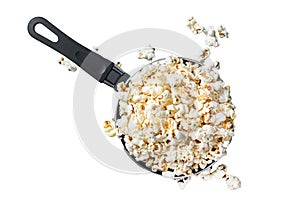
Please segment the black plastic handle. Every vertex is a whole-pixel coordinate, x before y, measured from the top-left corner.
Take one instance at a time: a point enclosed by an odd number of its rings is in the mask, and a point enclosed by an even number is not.
[[[61,31],[47,20],[44,18],[40,17],[36,17],[32,19],[31,19],[29,23],[28,24],[28,31],[31,36],[37,40],[43,43],[53,49],[57,51],[67,57],[79,66],[80,66],[86,57],[86,56],[92,51],[87,48],[81,45],[72,39]],[[54,42],[36,32],[35,28],[37,24],[42,24],[52,32],[58,37],[58,41]]]
[[[93,52],[87,48],[77,42],[65,34],[47,20],[41,17],[35,17],[29,21],[28,26],[28,32],[32,37],[53,49],[65,56],[78,65],[90,75],[100,82],[106,84],[115,89],[117,84],[121,81],[126,81],[129,77],[129,75],[122,71],[120,68],[116,67],[114,63]],[[58,37],[58,41],[54,42],[36,32],[35,28],[37,24],[41,24],[47,28],[52,32]]]

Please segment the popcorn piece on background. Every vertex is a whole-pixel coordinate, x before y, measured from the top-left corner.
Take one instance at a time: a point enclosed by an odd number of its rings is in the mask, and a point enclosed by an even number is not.
[[[143,49],[138,52],[138,59],[147,59],[145,60],[151,61],[155,56],[155,48],[154,48],[150,46],[147,47]]]
[[[221,25],[220,25],[217,30],[220,38],[225,38],[223,37],[228,38],[228,32],[227,32],[225,27]]]
[[[200,57],[199,55],[200,59],[200,62],[204,62],[210,55],[210,49],[208,48],[203,49],[200,53]]]
[[[208,36],[205,38],[205,44],[209,46],[218,47],[219,45],[218,41],[216,37]]]
[[[216,32],[213,26],[208,26],[205,30],[204,32],[206,36],[215,37],[216,37]]]
[[[77,69],[77,67],[72,64],[71,61],[65,60],[64,56],[63,58],[62,56],[59,62],[58,60],[58,63],[66,67],[68,70],[69,71],[75,72]]]
[[[237,189],[241,187],[241,181],[235,176],[229,175],[227,179],[226,180],[227,185],[229,189],[233,190]]]
[[[208,26],[205,30],[204,32],[206,36],[205,41],[206,45],[216,47],[220,46],[219,45],[218,40],[216,36],[216,31],[215,31],[213,26]]]
[[[105,122],[104,120],[103,127],[104,125],[104,130],[107,136],[112,137],[116,136],[116,132],[114,128],[114,126],[111,121],[107,120]]]
[[[198,175],[204,180],[209,180],[212,178],[216,178],[225,180],[228,188],[232,190],[233,190],[237,189],[241,187],[241,182],[239,178],[235,176],[229,175],[227,173],[227,166],[223,164],[219,165],[218,165],[216,169],[213,170],[212,168],[209,169],[204,171],[199,174]]]
[[[195,17],[190,17],[192,18],[188,19],[188,23],[187,25],[190,30],[193,30],[191,31],[195,34],[199,34],[204,31],[204,27],[200,26],[196,21],[194,18]]]

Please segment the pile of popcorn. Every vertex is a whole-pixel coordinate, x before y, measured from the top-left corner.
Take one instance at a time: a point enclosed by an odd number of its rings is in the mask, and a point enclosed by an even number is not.
[[[144,66],[142,70],[130,79],[128,86],[123,82],[118,85],[119,109],[120,118],[116,122],[116,134],[124,138],[126,148],[129,152],[138,161],[144,162],[146,166],[155,172],[159,171],[164,176],[182,181],[180,177],[190,177],[192,174],[199,175],[199,172],[208,167],[226,154],[226,149],[232,138],[234,131],[234,126],[233,121],[235,117],[235,108],[231,101],[229,86],[225,86],[219,75],[217,68],[213,66],[208,67],[176,57],[169,57],[167,58]]]

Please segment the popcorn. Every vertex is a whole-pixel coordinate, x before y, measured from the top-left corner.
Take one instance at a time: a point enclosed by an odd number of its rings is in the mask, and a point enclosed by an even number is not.
[[[202,50],[200,54],[200,61],[202,62],[206,60],[210,55],[210,49],[208,48],[206,48]]]
[[[224,38],[224,37],[228,38],[228,32],[227,32],[225,27],[221,25],[220,25],[217,30],[218,30],[218,33],[220,38]]]
[[[215,125],[219,125],[220,123],[225,121],[226,119],[226,115],[221,112],[220,112],[216,114],[211,116],[211,123],[212,121]]]
[[[241,181],[235,176],[230,175],[227,179],[226,182],[229,189],[233,190],[237,189],[241,187]]]
[[[224,87],[221,94],[220,95],[219,101],[222,103],[225,103],[229,101],[230,99],[230,86],[225,86],[227,87]]]
[[[204,28],[205,27],[200,26],[196,21],[194,18],[195,17],[190,17],[192,18],[188,19],[188,25],[187,23],[188,28],[190,28],[194,34],[198,34],[202,32],[203,32]]]
[[[122,101],[127,101],[128,100],[128,96],[129,96],[127,92],[118,92],[117,94],[119,99]]]
[[[205,39],[205,44],[209,46],[218,47],[219,45],[217,38],[214,36],[207,36]]]
[[[216,37],[216,31],[215,31],[213,26],[208,26],[205,30],[204,32],[206,36],[215,37]]]
[[[122,82],[118,84],[117,87],[117,91],[120,91],[118,92],[123,91],[127,91],[127,88],[124,82]]]
[[[165,90],[161,93],[163,94],[161,94],[156,98],[162,102],[166,102],[169,98],[170,97],[170,93],[169,90]]]
[[[143,49],[138,52],[138,59],[147,59],[145,60],[151,61],[155,56],[155,48],[154,48],[150,46],[147,47]]]
[[[226,172],[227,170],[227,166],[223,164],[221,164],[221,166],[220,164],[214,172],[213,175],[218,178],[223,178],[227,177]]]
[[[185,141],[187,138],[187,134],[181,131],[177,130],[174,131],[175,137],[176,139],[180,141]]]
[[[213,178],[216,178],[225,180],[228,188],[232,190],[233,190],[237,189],[241,187],[241,182],[239,178],[235,176],[227,174],[227,166],[223,164],[222,164],[218,166],[213,171],[212,167],[196,175],[200,176],[203,180],[209,180]]]
[[[216,31],[215,31],[213,26],[210,26],[206,28],[204,33],[205,33],[206,36],[205,41],[206,45],[216,47],[220,46],[219,45],[218,40],[216,36]]]
[[[192,30],[192,31],[195,35],[203,32],[205,35],[205,44],[209,46],[218,47],[219,45],[219,43],[216,32],[218,33],[219,38],[228,38],[228,32],[227,32],[225,27],[221,25],[216,29],[212,26],[204,27],[199,25],[193,17],[188,20],[188,28]]]
[[[144,162],[146,166],[154,172],[161,172],[163,176],[177,180],[183,188],[193,175],[198,175],[202,173],[201,169],[206,169],[209,165],[218,160],[226,154],[226,149],[232,138],[234,125],[233,122],[235,116],[234,107],[231,102],[230,93],[230,87],[224,86],[224,82],[220,79],[218,71],[215,67],[202,66],[201,64],[185,61],[181,58],[175,57],[169,57],[167,58],[147,65],[139,72],[131,78],[127,87],[124,82],[117,84],[119,103],[119,111],[120,117],[116,122],[116,129],[113,129],[117,135],[124,137],[125,147],[128,151],[137,161]],[[201,56],[205,60],[210,54],[210,49],[204,49]],[[224,174],[222,170],[210,175],[219,177]],[[215,33],[209,28],[206,32],[211,38]],[[108,133],[111,127],[106,125]]]
[[[112,137],[116,136],[116,131],[114,129],[114,125],[112,125],[112,122],[107,120],[105,120],[103,126],[104,126],[104,130],[107,136]]]
[[[173,104],[169,104],[171,105],[166,106],[167,110],[171,110],[172,111],[176,110],[175,106]]]
[[[63,58],[62,56],[61,59],[57,62],[60,64],[66,67],[68,71],[75,72],[77,69],[77,67],[72,64],[71,61],[65,60],[64,56]]]
[[[173,150],[174,151],[170,151],[166,153],[167,157],[166,155],[166,162],[173,162],[177,159],[176,158],[177,151]]]
[[[216,82],[211,83],[211,85],[215,91],[220,91],[224,84],[222,81],[214,81]],[[218,97],[218,94],[217,95]]]
[[[132,98],[133,103],[134,102],[137,102],[141,100],[141,96],[139,95],[134,95]]]
[[[167,83],[172,87],[174,87],[176,85],[181,83],[183,79],[183,78],[182,74],[170,74],[165,78],[167,79]]]
[[[147,95],[151,95],[151,91],[152,93],[151,89],[152,91],[151,86],[144,86],[143,88],[142,86],[141,92],[142,92]]]
[[[167,178],[174,178],[174,176],[175,176],[173,172],[167,171],[166,172],[162,172],[162,176],[166,177]]]

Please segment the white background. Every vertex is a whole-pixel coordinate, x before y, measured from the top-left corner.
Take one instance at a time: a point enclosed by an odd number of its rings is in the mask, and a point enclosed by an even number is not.
[[[163,1],[73,1],[8,1],[1,3],[1,33],[0,111],[0,199],[6,200],[13,199],[140,199],[251,199],[274,198],[299,199],[298,183],[300,178],[298,161],[299,157],[299,86],[299,36],[300,30],[298,21],[300,14],[296,1],[190,1],[186,0],[179,3]],[[221,161],[229,165],[229,173],[236,175],[242,179],[242,188],[235,191],[228,190],[224,182],[216,180],[205,182],[195,177],[182,192],[174,182],[155,175],[131,175],[118,173],[103,166],[91,157],[82,146],[76,133],[72,110],[72,97],[76,74],[69,72],[56,63],[61,56],[28,36],[26,28],[28,21],[34,16],[44,16],[78,41],[90,48],[121,32],[139,28],[165,28],[182,33],[200,42],[185,26],[187,18],[194,15],[199,23],[205,25],[215,25],[224,24],[230,33],[230,39],[221,41],[221,48],[213,52],[215,58],[221,60],[221,75],[226,82],[231,85],[233,100],[237,107],[236,136],[228,150],[228,155]]]

